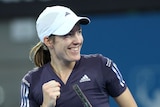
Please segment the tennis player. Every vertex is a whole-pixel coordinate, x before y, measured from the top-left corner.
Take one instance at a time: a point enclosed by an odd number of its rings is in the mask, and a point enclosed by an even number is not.
[[[38,35],[40,41],[31,49],[30,54],[31,59],[33,60],[36,67],[28,72],[22,79],[21,88],[21,102],[20,107],[85,107],[80,97],[78,96],[73,88],[75,84],[80,87],[81,90],[88,100],[92,107],[109,107],[109,96],[113,97],[119,106],[120,107],[138,107],[118,68],[114,62],[110,59],[100,54],[94,54],[84,55],[80,54],[83,42],[82,30],[81,25],[86,25],[90,23],[90,19],[86,17],[81,17],[76,15],[72,10],[67,7],[61,6],[53,6],[51,7],[46,7],[43,11],[39,16],[36,22],[36,27]]]

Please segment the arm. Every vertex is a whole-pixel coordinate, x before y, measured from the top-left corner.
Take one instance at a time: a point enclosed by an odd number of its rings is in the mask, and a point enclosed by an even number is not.
[[[30,97],[29,99],[30,94],[30,90],[29,92],[30,88],[30,84],[24,79],[22,79],[21,88],[21,98],[20,107],[39,107]]]
[[[115,100],[119,106],[120,107],[137,107],[137,105],[132,95],[123,78],[120,71],[117,66],[113,61],[108,58],[104,58],[103,62],[105,66],[104,68],[103,75],[103,76],[107,76],[107,78],[103,77],[106,82],[106,87],[108,92]]]
[[[21,84],[21,98],[20,107],[25,107],[30,106],[29,101],[29,96],[28,98],[29,94],[29,88],[23,81]]]
[[[138,107],[129,89],[127,87],[126,90],[120,95],[119,96],[114,98],[116,102],[117,102],[120,107]]]

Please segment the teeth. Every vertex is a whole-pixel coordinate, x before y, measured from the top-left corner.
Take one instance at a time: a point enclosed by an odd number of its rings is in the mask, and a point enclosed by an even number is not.
[[[79,49],[77,48],[73,48],[73,50],[77,51]]]
[[[77,51],[79,49],[77,48],[72,48],[72,50]]]

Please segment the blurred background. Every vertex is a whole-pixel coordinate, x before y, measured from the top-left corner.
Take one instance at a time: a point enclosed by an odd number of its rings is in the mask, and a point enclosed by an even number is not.
[[[35,26],[35,22],[37,18],[40,13],[46,6],[59,5],[69,6],[73,11],[82,16],[87,16],[91,19],[91,23],[87,26],[83,26],[84,46],[83,44],[82,54],[100,53],[112,59],[118,66],[135,99],[140,107],[159,107],[160,103],[160,35],[160,1],[158,0],[90,0],[22,0],[0,0],[0,68],[0,107],[18,107],[20,103],[20,86],[21,80],[26,73],[34,67],[33,63],[29,59],[28,55],[29,51],[39,40],[37,37]],[[111,99],[111,107],[118,107],[112,98]]]

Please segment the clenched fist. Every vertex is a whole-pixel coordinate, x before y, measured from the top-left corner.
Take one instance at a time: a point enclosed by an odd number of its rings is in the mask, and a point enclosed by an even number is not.
[[[57,98],[61,97],[60,96],[60,85],[61,87],[60,83],[55,81],[56,80],[52,80],[48,82],[43,84],[42,88],[43,94],[43,103],[41,107],[55,107]]]

